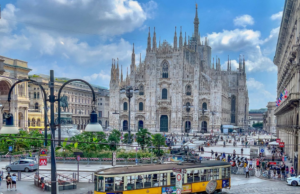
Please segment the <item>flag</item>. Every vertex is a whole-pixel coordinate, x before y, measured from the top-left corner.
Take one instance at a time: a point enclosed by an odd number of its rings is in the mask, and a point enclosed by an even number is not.
[[[288,92],[285,88],[284,95],[285,100],[286,99],[288,95]]]
[[[280,98],[278,98],[278,102],[280,105],[281,101]]]
[[[283,94],[281,92],[280,96],[280,100],[281,102],[283,98]]]

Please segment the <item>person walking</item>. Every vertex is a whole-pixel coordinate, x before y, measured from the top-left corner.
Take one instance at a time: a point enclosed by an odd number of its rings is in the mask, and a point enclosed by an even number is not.
[[[11,178],[12,180],[12,191],[15,186],[15,191],[17,191],[16,184],[17,178],[16,174],[13,174]]]
[[[252,161],[253,163],[252,159],[250,159],[249,164],[249,168],[252,169],[253,168],[253,164]]]
[[[11,190],[11,176],[9,172],[7,176],[6,176],[7,190]]]
[[[214,153],[212,149],[211,152],[211,157],[213,158]]]
[[[247,165],[245,168],[246,174],[246,178],[249,178],[249,169]]]
[[[293,166],[291,166],[290,171],[290,176],[293,177],[295,176],[294,172],[296,171],[294,170]]]
[[[287,166],[285,167],[285,171],[286,177],[287,177],[289,173],[289,167]]]
[[[217,159],[218,154],[219,153],[215,152],[215,159]]]
[[[241,155],[243,155],[243,148],[241,148]]]

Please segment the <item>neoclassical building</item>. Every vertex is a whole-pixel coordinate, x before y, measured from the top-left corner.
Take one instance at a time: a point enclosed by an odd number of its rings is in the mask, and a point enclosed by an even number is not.
[[[146,128],[153,132],[179,132],[204,131],[219,130],[222,124],[230,124],[243,128],[247,125],[246,121],[248,117],[248,107],[249,103],[245,69],[245,60],[240,58],[239,63],[239,67],[236,71],[231,69],[231,63],[229,58],[227,64],[227,70],[221,70],[221,63],[219,58],[212,59],[212,49],[209,45],[208,39],[201,40],[199,32],[199,20],[196,6],[196,12],[194,20],[194,31],[191,37],[183,37],[181,27],[178,41],[177,33],[175,27],[174,41],[172,45],[165,41],[157,45],[155,27],[152,40],[149,27],[147,46],[145,58],[142,63],[141,56],[138,67],[136,64],[134,48],[133,47],[129,73],[123,78],[122,67],[119,67],[118,60],[113,60],[111,71],[110,92],[110,126],[119,129],[128,130],[128,99],[125,95],[120,93],[120,89],[128,85],[132,86],[139,89],[139,93],[132,96],[130,107],[131,113],[130,129],[135,131],[140,128]],[[120,114],[113,114],[115,112]]]
[[[44,130],[44,109],[43,94],[40,88],[36,85],[26,82],[18,84],[13,91],[11,103],[9,108],[7,101],[9,90],[14,83],[20,79],[29,78],[42,84],[48,97],[50,91],[48,87],[49,80],[49,76],[41,74],[39,75],[27,75],[31,70],[28,66],[27,62],[2,56],[0,56],[0,67],[4,67],[5,72],[0,77],[0,101],[2,108],[0,106],[1,115],[10,111],[14,117],[14,125],[24,130]],[[81,82],[72,82],[63,89],[62,94],[67,96],[69,107],[67,111],[72,113],[72,119],[74,124],[76,124],[78,129],[84,129],[89,122],[90,116],[92,109],[92,92],[88,86]],[[105,128],[109,128],[109,90],[103,87],[95,85],[92,86],[96,94],[96,109],[98,116],[98,122]],[[59,88],[67,81],[70,79],[66,78],[61,78],[55,77],[55,94],[57,97]],[[0,122],[0,128],[6,122],[2,115],[3,122]],[[57,114],[58,108],[55,102],[55,111]],[[50,112],[48,112],[48,122],[50,119]],[[49,102],[46,107],[50,107]]]
[[[299,156],[300,142],[299,134],[300,124],[299,120],[300,108],[300,61],[300,14],[299,16],[300,8],[300,0],[286,0],[285,2],[281,24],[274,59],[274,64],[278,67],[277,80],[277,98],[279,98],[282,92],[286,89],[288,92],[287,98],[282,101],[279,106],[275,109],[275,113],[277,122],[277,132],[279,133],[279,137],[285,144],[285,152],[293,161],[295,169],[298,175],[300,172],[300,160]]]
[[[14,83],[20,79],[28,78],[28,73],[32,70],[28,66],[27,62],[21,60],[8,58],[9,57],[0,56],[0,62],[3,66],[5,71],[0,77],[0,102],[2,106],[0,109],[2,116],[6,112],[12,113],[14,117],[14,125],[19,127],[19,128],[24,130],[28,130],[28,126],[27,122],[25,122],[28,118],[28,112],[30,100],[28,94],[28,83],[22,83],[17,85],[12,92],[11,98],[10,108],[7,100],[9,91],[11,87]],[[5,119],[1,116],[3,120],[0,123],[0,128],[5,123]]]
[[[65,95],[68,99],[68,109],[65,111],[72,113],[72,119],[74,124],[76,124],[78,129],[85,129],[85,127],[89,122],[90,118],[90,114],[92,110],[92,93],[89,87],[85,83],[79,82],[72,82],[66,85],[62,91],[61,96]],[[29,111],[28,123],[29,129],[43,129],[44,123],[44,107],[43,96],[42,92],[39,87],[33,84],[28,84],[28,93],[30,101],[29,107],[28,111]],[[92,85],[93,88],[96,94],[96,110],[98,114],[98,122],[104,127],[102,128],[107,128],[109,124],[108,118],[109,112],[109,91],[105,88],[100,86]],[[33,80],[42,83],[45,89],[47,96],[51,93],[47,85],[49,81],[49,75],[38,74],[40,75],[32,75],[28,77]],[[58,92],[60,88],[64,83],[71,79],[65,78],[61,78],[55,77],[55,96],[58,96]],[[55,103],[55,112],[58,113],[58,105],[59,104]],[[49,102],[46,106],[50,107]],[[50,114],[48,114],[48,119],[50,118]]]
[[[263,118],[263,129],[268,132],[274,134],[278,135],[276,132],[276,115],[275,117],[274,112],[276,107],[276,103],[274,102],[268,102],[267,107],[267,111],[264,113]]]

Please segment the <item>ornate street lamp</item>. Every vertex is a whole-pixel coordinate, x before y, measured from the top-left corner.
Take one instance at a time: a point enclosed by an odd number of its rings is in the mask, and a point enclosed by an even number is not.
[[[128,111],[129,109],[128,118],[128,144],[132,143],[130,141],[131,137],[130,139],[131,135],[130,124],[130,104],[131,98],[132,98],[134,93],[139,93],[139,89],[135,89],[135,91],[132,86],[126,86],[126,87],[121,89],[120,92],[122,94],[126,93],[125,94],[126,96],[129,100],[129,107]]]
[[[23,82],[31,82],[34,84],[39,85],[44,94],[44,115],[47,119],[47,110],[46,101],[50,101],[50,112],[51,118],[50,122],[51,136],[51,178],[51,194],[57,194],[57,187],[56,172],[55,149],[55,126],[56,128],[54,117],[55,117],[54,110],[54,104],[57,100],[59,103],[59,112],[58,116],[59,120],[58,120],[60,125],[60,94],[63,87],[67,84],[73,81],[80,81],[84,82],[91,88],[93,95],[93,102],[95,102],[95,94],[93,89],[90,84],[82,80],[77,79],[71,80],[67,82],[60,88],[57,99],[55,99],[54,90],[54,71],[50,69],[50,79],[49,83],[50,93],[49,99],[47,99],[46,93],[44,89],[41,84],[33,80],[27,79],[20,80],[13,84],[9,91],[8,96],[8,102],[10,108],[11,95],[12,91],[17,84]],[[6,121],[6,126],[3,126],[1,130],[0,129],[0,134],[15,134],[19,133],[18,127],[14,127],[13,119],[13,115],[9,112]],[[90,119],[91,123],[86,126],[86,131],[90,132],[94,132],[103,131],[101,125],[97,123],[97,115],[94,109],[91,114],[91,118]],[[47,127],[46,118],[45,120],[45,132]],[[47,138],[47,133],[45,133],[45,141]],[[59,141],[60,143],[60,138]]]

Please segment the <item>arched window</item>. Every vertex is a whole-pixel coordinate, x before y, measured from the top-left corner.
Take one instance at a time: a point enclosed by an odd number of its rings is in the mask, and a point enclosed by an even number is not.
[[[128,107],[127,106],[127,102],[124,102],[123,105],[123,110],[126,111],[127,111]]]
[[[203,110],[207,110],[207,103],[205,101],[202,105],[202,108]]]
[[[163,88],[165,89],[162,89],[162,99],[167,99],[167,95],[168,97],[167,93],[167,89]]]
[[[35,108],[36,110],[39,109],[39,104],[37,103],[35,103]]]
[[[39,99],[39,92],[37,92],[37,99]]]
[[[36,99],[36,92],[34,92],[34,99]]]
[[[8,95],[10,88],[9,84],[5,81],[1,80],[3,81],[0,81],[0,95]]]
[[[236,98],[233,94],[231,97],[231,123],[235,123],[236,122],[235,119],[235,112]]]
[[[191,95],[191,90],[192,90],[190,85],[187,85],[186,88],[186,95]]]
[[[162,78],[168,78],[168,64],[167,63],[163,63],[162,68]]]
[[[144,86],[142,85],[140,85],[139,90],[139,95],[144,95]]]
[[[32,126],[35,127],[35,119],[33,117],[32,122]]]
[[[37,119],[37,126],[40,126],[41,124],[41,123],[40,119]]]
[[[143,102],[140,102],[139,105],[139,111],[143,111]]]
[[[189,112],[190,112],[190,108],[191,108],[190,102],[187,102],[186,105],[186,111]]]
[[[29,118],[28,121],[28,127],[30,127],[31,120]]]
[[[128,122],[129,121],[125,120],[123,122],[123,131],[127,131],[128,129]]]

